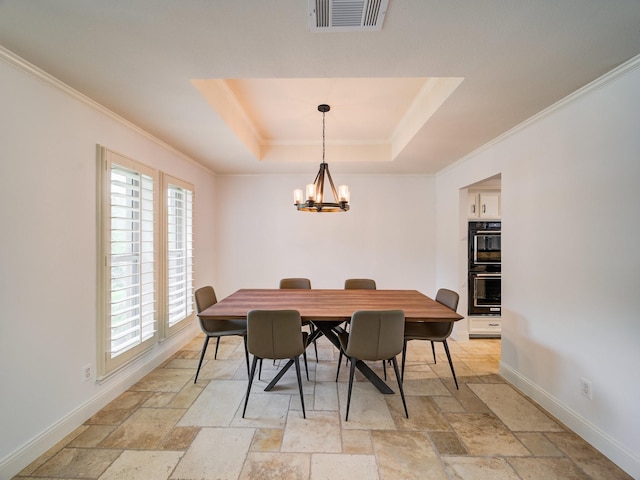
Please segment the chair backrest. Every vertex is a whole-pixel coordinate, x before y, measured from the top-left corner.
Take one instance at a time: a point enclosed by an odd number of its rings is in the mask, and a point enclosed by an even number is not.
[[[376,282],[372,279],[367,279],[354,278],[345,280],[344,289],[359,289],[376,290]]]
[[[311,289],[311,283],[309,279],[305,278],[285,278],[280,280],[279,289]]]
[[[197,312],[198,314],[207,308],[217,303],[217,300],[215,292],[212,286],[206,286],[200,288],[196,290],[194,294]]]
[[[429,322],[427,325],[429,332],[429,337],[436,341],[446,340],[452,332],[454,326],[454,322]],[[459,296],[457,292],[444,288],[438,290],[436,297],[436,301],[441,304],[455,311],[457,308],[459,300]]]
[[[451,309],[455,312],[457,308],[459,300],[459,295],[457,292],[444,288],[440,288],[437,293],[435,300]]]
[[[362,360],[387,360],[399,354],[403,350],[405,317],[403,310],[362,310],[354,312],[351,318],[349,338],[345,352],[347,356]]]
[[[247,315],[247,348],[249,352],[259,358],[276,359],[292,358],[301,355],[304,351],[302,336],[302,326],[300,314],[297,310],[250,310]]]

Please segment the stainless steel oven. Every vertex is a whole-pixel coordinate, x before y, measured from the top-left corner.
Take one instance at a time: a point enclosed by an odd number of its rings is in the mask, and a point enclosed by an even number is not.
[[[469,272],[469,315],[501,315],[501,273],[493,273]]]
[[[476,266],[489,265],[501,266],[501,222],[469,222],[469,253],[470,269]]]
[[[469,245],[468,292],[468,315],[473,316],[499,316],[501,312],[501,221],[474,221],[469,223],[468,241]]]

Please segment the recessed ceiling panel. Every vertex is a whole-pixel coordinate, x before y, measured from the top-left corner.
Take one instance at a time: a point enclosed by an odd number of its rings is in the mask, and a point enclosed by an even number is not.
[[[328,104],[332,108],[325,115],[325,136],[327,145],[339,146],[350,154],[341,156],[344,161],[377,160],[390,161],[423,126],[460,83],[461,79],[421,78],[326,78],[304,79],[235,79],[193,80],[194,84],[236,135],[262,160],[289,160],[288,146],[298,159],[301,148],[322,144],[322,113],[317,110],[318,104]],[[372,157],[372,148],[381,153]],[[362,155],[356,154],[360,148]]]

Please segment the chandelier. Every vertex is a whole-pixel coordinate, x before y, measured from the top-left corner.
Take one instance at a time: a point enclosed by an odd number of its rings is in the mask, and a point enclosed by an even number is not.
[[[306,197],[303,202],[303,191],[299,189],[294,190],[294,203],[299,211],[319,212],[317,213],[349,211],[349,206],[350,194],[348,186],[344,185],[339,185],[337,192],[329,170],[328,164],[325,161],[325,113],[330,110],[330,106],[325,104],[318,105],[318,111],[322,112],[323,118],[322,145],[322,163],[313,183],[306,185]],[[325,178],[327,179],[333,195],[333,202],[325,202]]]

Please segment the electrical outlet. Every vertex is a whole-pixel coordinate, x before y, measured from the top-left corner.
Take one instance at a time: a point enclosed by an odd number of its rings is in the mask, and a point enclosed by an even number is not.
[[[91,365],[89,364],[83,367],[82,368],[82,381],[85,382],[89,381],[91,379],[92,375]]]
[[[592,398],[592,382],[586,379],[582,378],[580,379],[581,391],[582,395],[586,397],[591,400]]]

